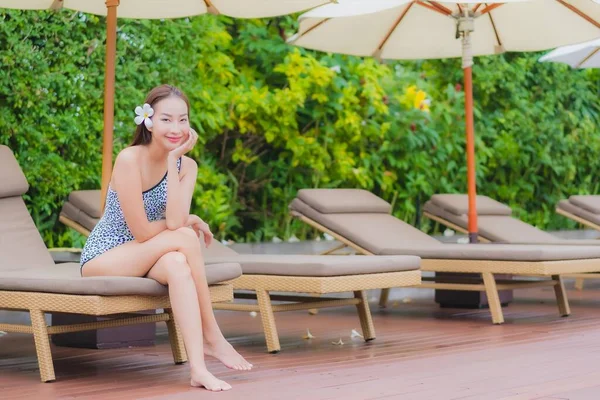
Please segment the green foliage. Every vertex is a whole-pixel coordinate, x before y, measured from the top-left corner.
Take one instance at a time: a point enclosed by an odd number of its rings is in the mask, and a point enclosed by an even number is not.
[[[235,20],[207,15],[187,19],[160,21],[119,21],[115,116],[115,154],[130,142],[133,130],[133,110],[153,86],[166,82],[179,86],[190,96],[192,124],[200,133],[202,143],[191,154],[199,162],[199,174],[192,209],[210,223],[219,238],[252,241],[315,235],[313,231],[288,216],[287,206],[301,187],[360,187],[371,191],[392,202],[396,216],[417,223],[421,205],[434,193],[465,191],[464,95],[460,86],[462,75],[458,60],[379,63],[374,60],[312,52],[286,45],[285,38],[295,27],[291,17],[262,20]],[[99,188],[100,175],[104,68],[104,18],[64,10],[56,12],[4,11],[0,14],[0,143],[9,145],[15,151],[31,185],[27,203],[47,243],[52,246],[82,245],[83,240],[55,222],[62,203],[71,190]],[[557,200],[574,193],[599,193],[594,174],[598,167],[598,72],[570,70],[565,66],[537,63],[538,54],[512,54],[477,59],[474,70],[478,192],[510,203],[521,217],[545,229],[573,226],[553,213]]]

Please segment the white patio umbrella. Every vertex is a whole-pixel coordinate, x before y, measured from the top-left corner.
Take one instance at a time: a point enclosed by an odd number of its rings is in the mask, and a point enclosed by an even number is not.
[[[121,18],[149,19],[163,19],[185,17],[209,13],[226,15],[238,18],[258,18],[279,16],[299,12],[328,3],[333,0],[120,0],[0,0],[0,8],[31,10],[54,9],[65,8],[94,14],[107,16],[106,64],[105,75],[103,149],[101,197],[102,209],[112,170],[113,133],[114,119],[114,98],[117,20],[117,9]]]
[[[538,60],[541,62],[551,62],[564,63],[569,65],[573,68],[600,68],[600,38],[598,38],[593,40],[583,43],[560,47],[543,56]]]
[[[592,39],[600,36],[600,4],[595,0],[495,0],[484,2],[473,1],[393,0],[338,0],[338,4],[330,4],[318,7],[300,16],[300,31],[290,39],[289,43],[311,49],[360,56],[372,56],[384,59],[432,59],[454,57],[461,57],[464,74],[468,195],[469,199],[469,237],[471,242],[477,242],[477,228],[472,75],[473,56],[495,54],[507,51],[537,51]]]

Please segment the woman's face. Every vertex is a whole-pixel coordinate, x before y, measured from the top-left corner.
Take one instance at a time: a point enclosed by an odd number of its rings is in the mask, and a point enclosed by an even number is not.
[[[172,96],[161,100],[154,104],[154,114],[152,118],[153,126],[151,131],[153,137],[152,141],[170,151],[182,145],[188,138],[190,129],[188,115],[188,107],[184,100],[176,96]]]

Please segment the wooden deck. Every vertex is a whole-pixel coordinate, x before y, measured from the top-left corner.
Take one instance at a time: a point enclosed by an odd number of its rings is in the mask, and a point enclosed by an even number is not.
[[[505,310],[506,324],[494,327],[486,310],[439,309],[433,302],[431,290],[392,290],[391,307],[380,311],[373,300],[372,308],[378,339],[366,344],[359,338],[350,338],[351,329],[360,329],[354,308],[348,307],[323,311],[314,316],[301,312],[277,314],[283,352],[276,355],[266,355],[259,318],[246,313],[218,312],[217,316],[225,334],[257,368],[245,373],[230,371],[215,361],[209,360],[209,366],[214,373],[234,386],[233,391],[214,394],[188,387],[188,367],[173,365],[164,325],[159,326],[157,346],[131,349],[91,350],[53,347],[57,382],[40,384],[32,336],[13,333],[0,338],[0,399],[21,399],[83,398],[88,399],[196,399],[200,398],[239,399],[477,399],[600,399],[600,282],[589,283],[583,292],[575,291],[568,282],[572,313],[570,318],[558,318],[552,289],[535,289],[515,292],[515,301]],[[303,340],[307,328],[316,339]],[[345,344],[341,346],[331,344],[341,338]]]

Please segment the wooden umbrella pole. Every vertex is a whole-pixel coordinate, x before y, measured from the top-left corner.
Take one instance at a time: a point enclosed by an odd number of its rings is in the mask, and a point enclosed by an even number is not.
[[[478,229],[476,199],[476,177],[475,156],[473,102],[472,67],[473,63],[470,34],[473,30],[473,19],[467,13],[464,18],[459,23],[459,29],[462,34],[462,48],[463,52],[462,65],[464,76],[465,110],[466,136],[467,170],[468,202],[468,221],[469,243],[478,243]]]
[[[470,243],[477,243],[478,239],[478,230],[476,200],[475,146],[474,143],[474,128],[473,105],[472,68],[472,66],[463,69],[464,75],[465,105],[466,129],[467,176],[468,196],[468,223],[469,239]]]
[[[115,72],[116,48],[117,18],[117,8],[120,2],[119,0],[106,0],[107,14],[106,58],[105,73],[104,112],[103,148],[102,159],[101,196],[101,210],[104,210],[106,195],[111,176],[112,170],[113,137],[114,115]]]

